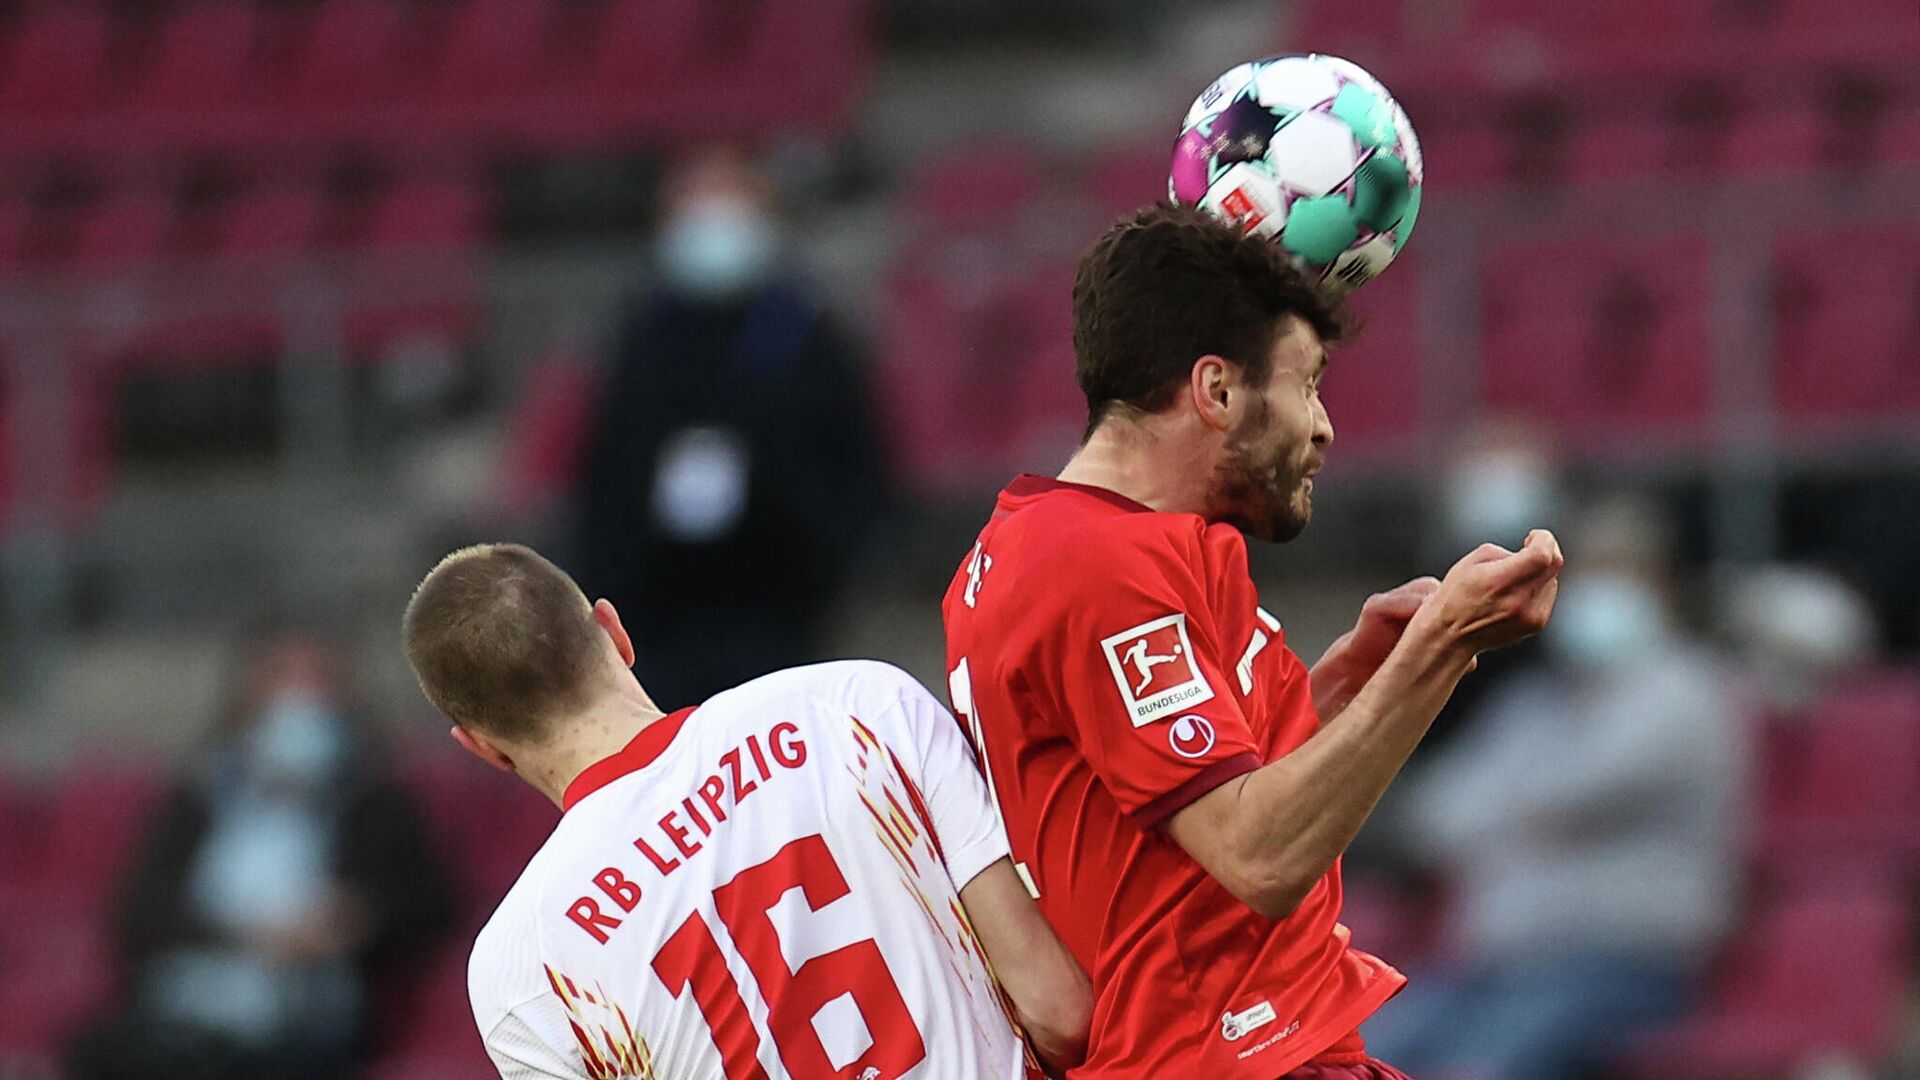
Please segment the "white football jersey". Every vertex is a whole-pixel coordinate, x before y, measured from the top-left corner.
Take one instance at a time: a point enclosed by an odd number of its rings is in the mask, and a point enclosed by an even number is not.
[[[587,769],[566,791],[564,816],[479,935],[468,968],[470,995],[485,1046],[505,1080],[528,1078],[704,1080],[1010,1078],[1036,1076],[958,898],[959,888],[1008,852],[1003,826],[962,733],[951,715],[907,674],[882,663],[851,660],[788,670],[755,680],[649,726],[621,752]]]

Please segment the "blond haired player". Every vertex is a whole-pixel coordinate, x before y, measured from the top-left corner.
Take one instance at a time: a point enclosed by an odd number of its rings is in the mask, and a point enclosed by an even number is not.
[[[720,694],[698,707],[663,715],[634,676],[629,635],[606,599],[591,604],[565,573],[527,547],[484,544],[450,554],[420,584],[405,614],[406,653],[427,697],[454,722],[453,739],[480,760],[515,773],[563,808],[562,819],[478,937],[469,970],[471,1000],[486,1048],[505,1080],[637,1077],[688,1080],[1015,1078],[1039,1074],[1003,1006],[1001,991],[1041,1057],[1056,1069],[1078,1062],[1090,1020],[1088,980],[1042,919],[1010,865],[1004,830],[957,722],[905,673],[874,661],[835,662],[774,673]]]

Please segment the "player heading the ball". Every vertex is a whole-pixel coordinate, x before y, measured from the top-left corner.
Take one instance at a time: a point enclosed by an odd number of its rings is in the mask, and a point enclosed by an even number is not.
[[[468,975],[473,1008],[486,1049],[505,1080],[760,1080],[825,1076],[880,1080],[1038,1077],[1040,1069],[1013,1024],[1018,1021],[1047,1065],[1061,1070],[1082,1057],[1092,1002],[1087,978],[1045,923],[1011,867],[1004,830],[964,736],[951,715],[902,671],[874,661],[833,662],[774,673],[717,695],[700,706],[663,714],[634,676],[631,640],[609,601],[590,602],[568,575],[527,547],[493,543],[454,551],[418,586],[404,617],[407,657],[427,697],[454,722],[453,740],[483,761],[516,774],[564,809],[562,818],[475,941]]]
[[[1352,947],[1341,915],[1340,857],[1479,650],[1515,641],[1545,626],[1562,557],[1552,535],[1536,530],[1517,552],[1486,544],[1437,580],[1422,578],[1375,597],[1311,672],[1288,647],[1281,619],[1262,607],[1248,568],[1247,536],[1284,542],[1312,518],[1314,482],[1334,438],[1319,392],[1342,321],[1331,299],[1276,245],[1196,209],[1157,205],[1115,224],[1081,261],[1074,289],[1076,374],[1090,407],[1086,439],[1058,477],[1022,476],[1007,486],[944,597],[952,702],[979,743],[1023,879],[1094,981],[1097,1005],[1087,1060],[1075,1080],[1272,1080],[1310,1063],[1319,1079],[1379,1080],[1400,1075],[1367,1055],[1357,1027],[1405,983],[1391,966]]]

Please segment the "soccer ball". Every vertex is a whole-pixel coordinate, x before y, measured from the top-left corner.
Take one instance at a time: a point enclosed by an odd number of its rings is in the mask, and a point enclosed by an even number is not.
[[[1341,291],[1359,286],[1383,270],[1402,249],[1415,224],[1421,200],[1424,166],[1417,138],[1404,111],[1377,79],[1359,66],[1337,57],[1316,54],[1280,56],[1242,64],[1221,75],[1192,103],[1173,151],[1168,196],[1179,205],[1198,206],[1282,246],[1298,266]]]

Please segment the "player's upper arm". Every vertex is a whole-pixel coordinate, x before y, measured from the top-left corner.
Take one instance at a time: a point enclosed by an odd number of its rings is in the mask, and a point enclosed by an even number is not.
[[[915,756],[910,777],[924,801],[949,876],[957,889],[964,886],[985,867],[1010,854],[1001,814],[989,793],[979,762],[953,714],[909,676],[898,672],[897,706]]]
[[[977,875],[961,891],[961,899],[978,938],[1036,1051],[1051,1066],[1060,1071],[1078,1064],[1084,1059],[1093,1006],[1090,980],[1042,916],[1008,859],[1002,857]]]
[[[1211,565],[1204,529],[1195,518],[1191,523],[1153,523],[1099,538],[1106,543],[1099,559],[1080,559],[1075,567],[1059,567],[1045,605],[1054,622],[1047,643],[1026,662],[1027,676],[1044,682],[1071,740],[1111,794],[1142,828],[1152,828],[1205,792],[1260,765],[1260,749],[1235,697],[1234,662],[1247,643],[1222,640],[1216,618],[1217,591],[1212,582],[1236,571]]]

